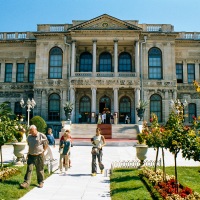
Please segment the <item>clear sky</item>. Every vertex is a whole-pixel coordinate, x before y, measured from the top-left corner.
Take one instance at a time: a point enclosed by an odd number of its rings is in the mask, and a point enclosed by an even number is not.
[[[0,0],[0,32],[37,31],[37,24],[59,24],[72,23],[72,20],[89,20],[103,14],[107,14],[122,20],[138,20],[140,24],[146,23],[149,24],[170,24],[174,25],[174,31],[200,32],[200,0]]]

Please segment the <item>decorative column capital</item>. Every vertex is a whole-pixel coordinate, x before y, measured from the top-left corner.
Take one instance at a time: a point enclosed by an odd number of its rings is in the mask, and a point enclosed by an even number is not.
[[[92,42],[95,43],[97,42],[97,39],[93,39]]]

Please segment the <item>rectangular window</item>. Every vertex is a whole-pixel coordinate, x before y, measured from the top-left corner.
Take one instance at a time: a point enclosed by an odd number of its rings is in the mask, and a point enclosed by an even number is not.
[[[17,66],[16,81],[17,82],[24,82],[24,63],[18,63]]]
[[[35,63],[29,63],[28,74],[28,82],[33,82],[34,81],[35,73]]]
[[[5,66],[5,77],[4,82],[12,82],[12,70],[13,64],[11,63],[6,63]]]
[[[22,108],[20,104],[20,102],[15,102],[14,113],[16,115],[22,115]]]
[[[188,83],[193,83],[193,82],[195,79],[195,64],[188,64],[187,67]]]
[[[176,67],[176,71],[177,83],[183,83],[183,64],[178,64],[177,62]]]
[[[191,102],[188,106],[188,113],[189,123],[192,123],[193,121],[193,117],[197,117],[196,112],[196,104],[192,103]]]

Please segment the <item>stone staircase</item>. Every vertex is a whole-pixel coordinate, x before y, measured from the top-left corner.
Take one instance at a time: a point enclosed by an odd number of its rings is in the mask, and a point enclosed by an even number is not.
[[[112,137],[112,125],[110,124],[99,124],[97,125],[100,129],[101,127],[102,135],[107,139],[111,139]]]
[[[137,124],[116,124],[118,125],[112,124],[113,125],[107,124],[101,124],[102,131],[103,133],[102,134],[105,135],[105,138],[109,138],[116,139],[114,138],[123,139],[136,139],[137,133],[139,133],[139,129]],[[91,138],[95,135],[97,126],[97,124],[71,124],[71,128],[70,126],[72,138]],[[104,127],[106,130],[107,128],[106,132],[104,132],[103,131],[103,126],[105,126],[106,125],[109,125],[111,130],[111,134],[108,134],[108,128]]]

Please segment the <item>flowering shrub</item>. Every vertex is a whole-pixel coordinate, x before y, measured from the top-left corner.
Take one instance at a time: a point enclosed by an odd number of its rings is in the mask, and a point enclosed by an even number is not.
[[[142,169],[142,174],[146,177],[147,177],[150,182],[154,185],[158,185],[158,183],[163,181],[163,171],[159,169],[155,172],[152,170],[146,167],[145,167],[143,168]],[[171,179],[172,179],[176,178],[172,175],[166,175],[166,179],[167,181]]]
[[[191,199],[192,200],[196,200],[200,199],[200,194],[196,192],[194,192],[188,187],[184,187],[179,184],[178,191],[177,193],[176,187],[177,187],[175,178],[174,176],[166,175],[166,177],[167,181],[165,182],[162,181],[162,177],[163,173],[160,169],[155,172],[154,171],[150,169],[145,167],[146,168],[143,168],[141,172],[154,186],[154,187],[160,194],[164,199],[171,200],[187,200]]]
[[[6,167],[7,168],[2,168],[2,170],[0,170],[0,181],[3,181],[7,179],[13,175],[18,174],[16,173],[20,173],[20,170],[16,168]]]

